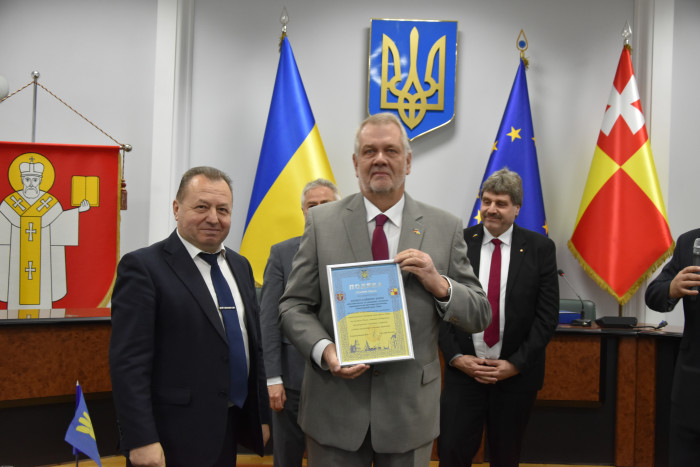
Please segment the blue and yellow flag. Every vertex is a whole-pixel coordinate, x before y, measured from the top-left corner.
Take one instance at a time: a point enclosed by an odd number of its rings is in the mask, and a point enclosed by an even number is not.
[[[546,235],[548,231],[542,194],[534,135],[524,63],[521,58],[517,73],[481,184],[493,173],[505,167],[518,173],[522,179],[523,187],[523,203],[516,221],[519,226]],[[472,226],[481,222],[480,213],[480,200],[477,196],[468,225]]]
[[[73,454],[77,456],[79,451],[86,455],[100,466],[102,466],[93,427],[83,395],[80,385],[76,381],[76,410],[74,418],[69,426],[65,436],[65,441],[73,446]]]
[[[253,190],[250,202],[240,253],[250,261],[256,282],[262,284],[263,274],[271,246],[292,237],[302,235],[304,223],[301,207],[301,191],[308,182],[321,177],[335,182],[295,60],[289,41],[285,36],[282,44],[277,74]]]

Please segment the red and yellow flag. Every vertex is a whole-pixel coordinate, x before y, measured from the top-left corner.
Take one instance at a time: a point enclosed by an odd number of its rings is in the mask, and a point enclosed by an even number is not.
[[[589,275],[604,289],[616,298],[620,305],[624,305],[638,289],[640,285],[673,251],[674,243],[670,231],[666,212],[658,181],[630,55],[629,47],[624,46],[603,120],[572,238],[568,242],[569,249]]]

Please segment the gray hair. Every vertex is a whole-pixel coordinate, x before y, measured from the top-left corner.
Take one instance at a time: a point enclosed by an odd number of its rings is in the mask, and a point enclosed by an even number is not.
[[[319,187],[324,187],[328,188],[332,190],[335,196],[336,201],[340,199],[339,191],[334,183],[329,180],[323,178],[319,178],[307,183],[304,187],[302,191],[301,200],[301,205],[303,210],[305,204],[306,198],[306,194],[312,189]]]
[[[483,197],[483,193],[487,191],[498,195],[505,194],[509,195],[513,204],[517,206],[522,206],[523,196],[522,181],[517,172],[511,171],[506,167],[491,174],[484,182],[481,189],[480,197]]]
[[[354,154],[359,157],[360,147],[359,136],[360,138],[360,133],[365,126],[369,124],[377,125],[388,124],[395,124],[399,129],[401,133],[401,139],[405,156],[411,153],[410,143],[405,128],[397,116],[391,113],[385,113],[378,113],[370,116],[362,122],[356,132],[354,147]]]
[[[232,182],[229,176],[222,171],[213,167],[205,166],[192,167],[184,173],[181,179],[176,196],[177,202],[182,202],[190,181],[196,176],[201,175],[211,181],[218,181],[222,180],[226,182],[232,194]]]

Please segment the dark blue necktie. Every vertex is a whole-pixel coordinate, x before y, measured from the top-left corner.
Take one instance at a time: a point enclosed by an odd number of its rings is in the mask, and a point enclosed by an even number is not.
[[[200,253],[199,256],[211,265],[211,277],[224,323],[229,346],[230,385],[229,398],[238,407],[242,408],[247,396],[247,368],[246,357],[242,333],[235,304],[231,290],[219,267],[217,260],[219,254]]]

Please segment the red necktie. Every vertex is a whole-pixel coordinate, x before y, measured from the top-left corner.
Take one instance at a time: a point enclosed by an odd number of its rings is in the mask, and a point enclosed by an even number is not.
[[[373,233],[372,244],[372,249],[373,259],[376,261],[389,259],[389,252],[387,239],[383,229],[383,226],[388,219],[387,215],[380,214],[375,217],[376,226]]]
[[[494,250],[492,254],[487,296],[492,310],[492,319],[491,323],[484,333],[484,342],[490,347],[494,346],[500,339],[500,325],[499,321],[500,313],[500,290],[501,268],[501,240],[495,238],[491,240],[494,245]]]

